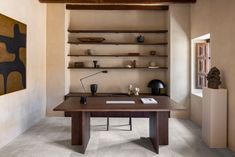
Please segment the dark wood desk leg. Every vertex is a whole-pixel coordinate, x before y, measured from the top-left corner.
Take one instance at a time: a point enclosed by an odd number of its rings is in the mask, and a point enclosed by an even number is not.
[[[81,153],[85,153],[86,148],[90,138],[90,113],[88,112],[71,112],[72,120],[72,127],[71,132],[72,137],[71,143],[72,141],[72,145],[81,145],[82,147]]]
[[[129,119],[130,131],[132,131],[132,113],[130,111]]]
[[[150,139],[157,154],[159,154],[159,116],[158,112],[151,112],[149,115],[149,133]]]
[[[169,143],[169,116],[170,112],[158,112],[159,116],[158,115],[159,119],[159,129],[160,127],[159,132],[159,145],[168,145]]]
[[[157,154],[159,153],[159,145],[168,145],[169,143],[169,129],[168,131],[169,125],[169,112],[151,112],[149,118],[150,116],[149,125],[149,132],[150,138],[155,149]]]
[[[107,112],[107,131],[109,131],[109,112]]]

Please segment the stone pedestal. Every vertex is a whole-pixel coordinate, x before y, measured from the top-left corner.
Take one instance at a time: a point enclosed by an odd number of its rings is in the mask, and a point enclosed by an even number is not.
[[[202,137],[205,143],[211,148],[226,148],[227,146],[227,90],[225,89],[216,89],[204,88],[203,91],[203,96],[202,117]]]

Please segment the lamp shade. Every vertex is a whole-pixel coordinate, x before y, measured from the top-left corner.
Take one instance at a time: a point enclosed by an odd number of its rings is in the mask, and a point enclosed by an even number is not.
[[[161,88],[159,89],[165,88],[165,84],[160,80],[157,79],[153,80],[148,83],[148,87],[153,88]]]
[[[152,89],[152,94],[155,95],[161,95],[161,91],[159,90],[165,88],[165,85],[161,80],[155,79],[153,80],[148,83],[148,87]]]

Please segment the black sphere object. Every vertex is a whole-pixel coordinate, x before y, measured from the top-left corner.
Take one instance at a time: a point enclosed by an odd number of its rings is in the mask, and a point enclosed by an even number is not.
[[[152,90],[152,95],[161,95],[161,89],[165,88],[165,84],[160,80],[157,79],[153,80],[148,83],[148,88],[149,86]]]
[[[95,95],[97,91],[98,87],[98,85],[96,84],[92,84],[91,83],[90,88],[92,95]]]

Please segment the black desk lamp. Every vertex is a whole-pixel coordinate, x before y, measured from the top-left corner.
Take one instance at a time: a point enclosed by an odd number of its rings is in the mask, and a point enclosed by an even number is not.
[[[86,92],[85,88],[82,81],[83,81],[83,80],[98,74],[101,73],[108,73],[108,71],[106,70],[102,70],[104,71],[97,72],[93,74],[87,76],[80,79],[81,84],[83,88],[84,92]],[[82,104],[86,104],[87,102],[87,97],[85,96],[81,96],[80,101]]]
[[[165,88],[165,84],[160,80],[156,79],[154,80],[153,80],[148,83],[148,88],[149,86],[152,90],[152,95],[161,95],[161,89],[164,89]]]

